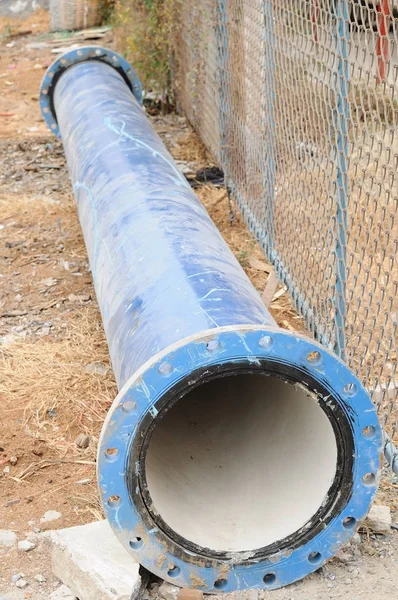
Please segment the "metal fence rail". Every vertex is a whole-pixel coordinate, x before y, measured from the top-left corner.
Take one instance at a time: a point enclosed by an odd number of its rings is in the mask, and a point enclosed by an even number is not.
[[[227,184],[239,205],[248,226],[260,242],[314,336],[340,355],[371,391],[385,429],[393,440],[397,425],[396,398],[398,300],[397,296],[398,198],[398,79],[398,4],[393,0],[280,0],[205,0],[199,5],[193,0],[185,0],[181,7],[175,50],[175,73],[178,101],[201,137],[225,171]]]

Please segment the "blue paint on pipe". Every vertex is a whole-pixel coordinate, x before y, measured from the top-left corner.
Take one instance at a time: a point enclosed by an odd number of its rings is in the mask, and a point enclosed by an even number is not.
[[[90,262],[97,298],[101,311],[116,379],[120,387],[149,358],[176,341],[200,331],[216,327],[237,324],[275,324],[261,299],[184,177],[180,172],[120,75],[111,67],[98,62],[88,61],[69,68],[60,78],[55,90],[54,103],[68,162]]]
[[[365,516],[376,489],[381,438],[376,412],[365,390],[339,358],[308,338],[280,330],[205,210],[185,180],[140,107],[132,87],[110,61],[115,55],[109,51],[89,48],[69,53],[52,65],[44,78],[40,104],[50,128],[62,137],[114,371],[120,391],[106,418],[98,449],[98,477],[101,495],[108,520],[121,543],[148,569],[180,586],[196,587],[209,592],[266,587],[270,589],[286,585],[315,570],[347,541],[354,531],[345,526],[347,517],[358,522]],[[139,483],[134,489],[129,482],[140,477],[145,428],[159,419],[169,394],[182,394],[221,368],[255,370],[266,363],[289,374],[289,368],[300,385],[306,376],[314,382],[313,390],[326,389],[326,395],[317,397],[319,405],[325,408],[332,398],[348,426],[354,444],[351,489],[340,510],[329,516],[322,529],[290,550],[249,559],[247,552],[220,557],[206,557],[174,539],[160,528],[142,498]],[[363,482],[365,474],[372,473],[374,480]],[[275,576],[267,583],[263,576],[270,572]],[[309,358],[315,351],[320,357],[314,363]],[[372,436],[364,436],[364,428],[371,428]]]

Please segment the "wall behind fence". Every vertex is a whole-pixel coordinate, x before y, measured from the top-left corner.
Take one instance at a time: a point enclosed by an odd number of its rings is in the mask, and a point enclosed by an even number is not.
[[[393,436],[396,430],[398,287],[397,257],[398,237],[398,129],[397,74],[398,6],[393,0],[383,0],[378,4],[365,0],[205,0],[199,4],[193,0],[184,0],[178,13],[180,19],[175,47],[175,74],[177,97],[188,118],[224,170],[228,187],[237,201],[247,225],[261,243],[313,335],[344,358],[371,391],[385,429]]]

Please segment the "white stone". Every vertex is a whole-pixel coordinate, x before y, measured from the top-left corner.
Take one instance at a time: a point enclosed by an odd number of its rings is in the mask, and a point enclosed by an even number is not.
[[[370,510],[367,517],[366,524],[373,532],[378,533],[389,533],[391,529],[392,520],[390,508],[388,506],[380,505],[373,505]]]
[[[19,542],[18,543],[18,550],[22,552],[27,552],[34,549],[36,547],[35,543],[32,542],[27,539]]]
[[[19,579],[15,584],[17,588],[23,589],[27,587],[29,585],[27,581],[23,579]]]
[[[50,510],[45,512],[44,516],[40,519],[40,523],[45,523],[57,520],[61,518],[62,517],[62,513],[52,510]]]
[[[34,578],[37,582],[42,583],[44,583],[48,580],[41,574],[36,574]]]
[[[179,588],[165,581],[160,585],[160,586],[158,590],[158,595],[164,600],[176,600],[178,595],[179,589]]]
[[[0,551],[3,549],[12,547],[13,546],[17,543],[17,538],[16,534],[12,531],[8,530],[4,530],[0,529]]]
[[[72,591],[65,585],[62,585],[55,590],[49,596],[50,600],[75,600],[75,597]]]
[[[45,537],[49,540],[53,573],[67,585],[79,600],[129,600],[139,593],[141,586],[141,578],[139,574],[139,565],[121,545],[114,535],[107,521],[100,521],[86,525],[48,532]]]

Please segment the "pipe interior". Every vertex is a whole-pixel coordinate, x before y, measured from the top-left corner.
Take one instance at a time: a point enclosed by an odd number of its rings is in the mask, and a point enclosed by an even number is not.
[[[269,545],[294,533],[307,523],[324,503],[336,473],[337,449],[335,434],[326,413],[319,407],[315,397],[300,386],[285,382],[274,376],[241,374],[213,380],[194,389],[179,400],[155,426],[149,444],[145,463],[148,488],[156,512],[172,530],[191,542],[214,551],[250,551]]]

